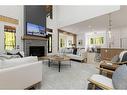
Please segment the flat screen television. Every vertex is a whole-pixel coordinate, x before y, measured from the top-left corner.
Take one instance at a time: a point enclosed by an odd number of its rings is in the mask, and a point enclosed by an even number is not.
[[[27,23],[27,35],[40,36],[41,36],[45,37],[46,35],[45,27],[38,25],[30,23]]]

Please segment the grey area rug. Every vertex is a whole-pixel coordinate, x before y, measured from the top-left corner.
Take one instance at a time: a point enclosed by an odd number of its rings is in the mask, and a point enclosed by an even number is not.
[[[46,62],[42,64],[43,68],[42,70],[43,74],[42,83],[41,89],[44,90],[83,90],[87,89],[88,83],[87,79],[93,74],[96,74],[100,72],[96,69],[97,63],[90,64],[86,63],[82,63],[73,61],[71,63],[71,68],[68,62],[66,62],[62,63],[61,70],[61,72],[58,72],[58,65],[56,64],[52,64],[51,67],[48,67],[48,64]]]

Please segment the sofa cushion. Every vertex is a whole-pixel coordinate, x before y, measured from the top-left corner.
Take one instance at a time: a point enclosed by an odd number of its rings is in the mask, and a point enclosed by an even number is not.
[[[65,51],[65,53],[70,54],[68,53],[72,53],[72,49],[68,48],[66,48]]]
[[[90,79],[90,80],[94,81],[98,84],[103,85],[106,87],[113,89],[112,79],[111,81],[111,79],[106,77],[102,75],[95,74],[91,76]]]
[[[59,49],[59,53],[64,53],[64,49],[62,48],[63,49]]]
[[[72,54],[73,53],[73,49],[71,48],[69,48],[69,53]]]
[[[4,54],[0,55],[0,57],[2,57],[6,59],[11,59],[13,57],[10,55],[9,55]]]
[[[37,83],[42,81],[42,62],[40,61],[41,62],[37,61],[39,62],[32,62],[34,63],[20,65],[8,68],[1,69],[0,72],[0,89],[3,90],[18,90],[25,89],[32,86],[33,85]]]
[[[86,49],[81,49],[80,52],[80,56],[85,57],[86,57],[86,53],[87,54],[85,50]]]
[[[30,63],[37,62],[38,61],[37,57],[33,56],[29,56],[31,57],[18,58],[16,58],[8,60],[4,60],[2,63],[2,68],[5,68],[17,65],[25,64],[26,63]]]
[[[115,89],[127,89],[127,66],[125,65],[121,65],[123,66],[118,67],[115,72],[114,72],[112,77],[113,85]]]
[[[67,53],[68,52],[67,48],[65,48],[63,53]]]
[[[77,55],[71,54],[67,54],[67,57],[68,55],[71,59],[78,60],[82,61],[84,59],[82,57]]]
[[[81,51],[80,53],[81,49],[77,49],[77,55],[81,56]]]

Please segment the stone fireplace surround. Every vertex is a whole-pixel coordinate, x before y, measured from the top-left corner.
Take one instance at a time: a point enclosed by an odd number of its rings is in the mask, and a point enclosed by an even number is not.
[[[30,52],[29,48],[30,50],[30,46],[44,46],[44,55],[47,55],[48,49],[46,48],[48,48],[47,44],[47,40],[24,40],[23,45],[24,43],[24,50],[25,56],[31,56],[28,54],[30,54],[29,50]]]

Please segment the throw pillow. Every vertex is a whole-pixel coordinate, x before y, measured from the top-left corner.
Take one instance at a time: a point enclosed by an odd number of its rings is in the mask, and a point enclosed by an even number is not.
[[[121,65],[121,66],[117,68],[115,72],[113,74],[112,79],[113,85],[115,89],[127,89],[127,66],[125,65]]]
[[[22,58],[23,57],[21,53],[20,52],[14,53],[16,54],[13,54],[9,52],[7,52],[7,55],[17,55],[21,57]]]
[[[80,50],[82,49],[77,49],[77,55],[81,56],[79,55],[81,55]]]
[[[76,56],[77,52],[77,48],[74,48],[73,50],[73,54],[75,54]]]
[[[112,63],[119,62],[119,55],[115,55],[117,56],[114,56],[111,60]]]
[[[123,62],[127,61],[127,52],[125,53],[124,54],[122,58],[121,62]]]
[[[20,51],[19,53],[24,57],[24,51]]]
[[[22,58],[23,58],[22,54],[19,52],[15,54],[18,55]]]
[[[9,52],[7,52],[7,55],[15,55]]]
[[[119,54],[120,62],[121,62],[124,54],[127,53],[127,51],[123,51]]]

